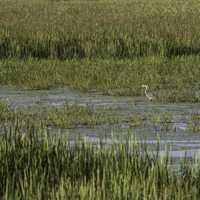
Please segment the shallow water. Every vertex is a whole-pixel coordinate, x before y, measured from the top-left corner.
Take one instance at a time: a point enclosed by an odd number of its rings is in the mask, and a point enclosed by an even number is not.
[[[143,97],[120,97],[106,96],[94,93],[89,93],[85,94],[65,88],[61,88],[48,90],[24,90],[8,87],[0,87],[0,100],[6,102],[13,110],[26,108],[34,106],[36,110],[42,107],[47,107],[52,106],[61,107],[66,103],[70,105],[88,106],[95,112],[110,108],[111,110],[106,114],[110,115],[114,114],[125,118],[131,114],[136,113],[140,114],[149,113],[160,113],[162,114],[167,113],[173,116],[172,118],[172,122],[158,123],[150,123],[144,120],[141,126],[131,127],[130,124],[124,122],[120,124],[112,125],[104,125],[92,127],[79,127],[72,129],[61,129],[49,127],[49,131],[53,134],[62,134],[67,135],[70,140],[75,140],[77,136],[85,140],[96,143],[100,140],[108,144],[123,141],[123,136],[127,136],[127,134],[134,136],[139,143],[144,143],[149,145],[149,149],[153,151],[155,150],[158,139],[161,146],[161,152],[163,152],[167,145],[171,151],[170,155],[174,158],[181,158],[185,156],[194,158],[200,149],[200,133],[193,133],[187,129],[187,121],[190,114],[199,112],[200,105],[198,104],[183,103],[177,104],[162,104],[149,102]]]

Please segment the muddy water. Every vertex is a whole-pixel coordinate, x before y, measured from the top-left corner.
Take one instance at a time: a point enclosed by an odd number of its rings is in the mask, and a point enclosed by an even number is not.
[[[69,139],[73,141],[78,137],[91,142],[96,142],[101,141],[109,144],[121,141],[123,141],[122,137],[128,134],[134,136],[139,143],[145,143],[149,145],[150,150],[154,151],[159,140],[161,147],[161,154],[167,147],[171,150],[170,155],[174,158],[190,157],[193,158],[197,155],[200,149],[200,133],[193,133],[187,129],[187,121],[191,113],[198,113],[200,110],[200,105],[196,104],[183,103],[179,104],[161,104],[149,102],[143,97],[139,97],[135,98],[131,97],[119,97],[105,96],[101,94],[93,93],[89,93],[85,94],[65,88],[61,88],[48,90],[24,90],[8,87],[0,87],[0,100],[6,102],[12,110],[21,109],[34,106],[34,108],[39,109],[42,107],[51,106],[61,107],[65,104],[73,105],[86,106],[92,108],[94,112],[103,109],[111,108],[108,114],[112,114],[112,109],[114,110],[114,114],[126,118],[129,114],[137,113],[141,114],[146,113],[166,113],[172,115],[172,120],[167,126],[169,128],[163,127],[162,123],[158,124],[154,124],[144,121],[139,127],[131,127],[130,124],[124,122],[120,124],[112,125],[104,125],[92,127],[79,127],[72,129],[60,129],[49,127],[49,132],[56,134],[62,134],[67,135]]]

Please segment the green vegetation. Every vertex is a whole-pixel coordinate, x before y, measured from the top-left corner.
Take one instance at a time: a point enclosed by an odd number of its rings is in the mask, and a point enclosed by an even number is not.
[[[10,122],[12,123],[16,121],[21,121],[21,125],[22,123],[25,127],[28,123],[41,124],[48,126],[53,126],[61,128],[71,128],[79,126],[91,126],[103,124],[112,124],[117,123],[120,121],[119,117],[112,115],[107,115],[108,113],[95,112],[93,111],[88,107],[79,106],[73,105],[65,105],[61,108],[55,108],[57,107],[39,109],[36,107],[29,108],[26,109],[13,111],[9,109],[7,105],[3,103],[0,103],[0,121],[3,122]]]
[[[200,130],[200,114],[198,113],[193,113],[193,115],[192,113],[188,122],[188,126],[191,131],[196,132],[198,133]]]
[[[14,2],[8,1],[0,1],[0,27],[0,58],[7,58],[13,57],[22,58],[32,57],[39,58],[56,58],[60,59],[83,58],[131,58],[149,56],[155,55],[167,57],[186,55],[199,55],[200,51],[199,47],[200,43],[200,30],[199,25],[200,15],[200,6],[199,2],[193,0],[188,3],[183,0],[179,1],[166,0],[162,1],[157,0],[153,1],[144,0],[138,1],[134,0],[116,1],[52,1],[44,0],[40,2],[31,0],[27,2],[23,0],[18,0]]]
[[[25,61],[13,59],[0,61],[0,85],[14,85],[29,88],[46,88],[62,86],[66,85],[83,91],[89,91],[95,89],[104,93],[104,94],[119,95],[144,95],[144,91],[141,87],[142,84],[148,84],[151,90],[155,91],[156,100],[163,102],[179,102],[177,101],[199,102],[200,98],[200,92],[198,92],[200,88],[200,56],[189,56],[187,57],[179,57],[171,59],[152,57],[140,58],[133,60],[104,60],[100,59],[90,60],[86,59],[82,60],[75,60],[77,59],[63,61],[55,60],[39,60],[29,59]]]
[[[120,144],[104,146],[100,143],[99,147],[82,142],[78,142],[72,146],[66,138],[49,136],[44,128],[35,128],[31,123],[27,123],[27,127],[22,134],[18,126],[20,122],[13,127],[7,128],[7,124],[1,132],[0,141],[0,198],[3,199],[145,199],[200,199],[199,167],[195,171],[186,160],[184,160],[178,173],[173,173],[169,168],[170,161],[169,157],[160,157],[158,153],[153,156],[147,153],[141,154],[141,148],[134,143],[130,144],[130,137],[125,144]]]
[[[79,106],[67,106],[67,105],[63,107],[65,108],[59,109],[55,109],[57,108],[51,109],[50,108],[47,114],[47,122],[48,122],[52,125],[59,127],[75,127],[78,125],[87,125],[91,127],[92,126],[102,124],[112,124],[117,123],[119,122],[119,118],[116,116],[108,116],[105,114],[97,113],[93,113],[90,109],[86,107],[86,108]]]
[[[23,86],[30,88],[45,88],[61,86],[68,86],[85,91],[92,89],[113,95],[143,95],[140,85],[147,84],[158,93],[157,101],[166,102],[178,102],[183,101],[198,102],[200,95],[196,95],[195,90],[199,88],[199,79],[200,31],[199,27],[200,15],[200,4],[196,1],[185,2],[168,0],[160,1],[135,0],[115,1],[50,1],[46,0],[40,1],[30,1],[18,0],[14,2],[8,1],[0,1],[0,58],[5,60],[0,62],[0,84]]]
[[[155,91],[156,101],[165,102],[200,102],[200,2],[193,0],[187,2],[183,0],[125,0],[121,1],[109,0],[85,0],[79,1],[65,0],[18,0],[14,1],[0,0],[0,85],[9,85],[31,89],[38,89],[67,86],[85,92],[95,91],[110,95],[125,95],[136,96],[145,95],[140,85],[145,84],[150,85],[150,90]],[[164,157],[160,156],[158,147],[155,156],[148,152],[148,147],[140,146],[128,137],[126,143],[104,146],[101,142],[96,145],[92,145],[81,141],[71,142],[57,133],[55,137],[49,134],[48,127],[69,128],[107,124],[127,123],[129,128],[140,127],[145,123],[156,131],[168,131],[172,129],[172,116],[167,113],[145,113],[141,114],[131,113],[127,116],[119,116],[119,111],[110,109],[98,110],[89,106],[65,105],[61,108],[35,108],[12,111],[5,103],[0,103],[0,199],[10,200],[15,199],[85,199],[166,199],[200,199],[200,173],[198,160],[196,171],[185,158],[177,174],[168,169],[172,161],[168,156]],[[187,124],[189,129],[196,133],[200,131],[199,114],[192,114]]]
[[[34,124],[34,126],[53,127],[58,129],[62,128],[93,127],[97,125],[106,125],[127,124],[127,129],[128,127],[132,130],[135,128],[140,128],[146,126],[153,129],[156,132],[167,132],[172,131],[175,135],[176,129],[173,128],[174,123],[172,114],[167,112],[163,113],[157,112],[147,112],[139,113],[131,112],[126,115],[120,115],[120,109],[104,108],[92,108],[88,106],[83,106],[71,105],[65,104],[62,108],[50,107],[45,107],[41,108],[36,106],[34,106],[24,109],[17,109],[14,111],[10,109],[4,102],[0,102],[0,125],[7,123],[13,125],[20,121],[20,125],[21,129],[26,128],[28,123]],[[200,128],[200,115],[197,113],[187,113],[186,118],[181,120],[185,121],[187,127],[187,131],[195,132],[199,132]]]
[[[143,119],[141,115],[137,114],[133,114],[129,116],[128,121],[129,122],[131,127],[135,127],[143,125],[142,124]]]

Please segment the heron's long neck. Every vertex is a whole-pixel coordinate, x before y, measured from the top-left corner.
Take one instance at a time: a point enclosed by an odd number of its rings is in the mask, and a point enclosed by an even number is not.
[[[147,88],[146,86],[145,91],[146,96],[147,94],[148,86]]]

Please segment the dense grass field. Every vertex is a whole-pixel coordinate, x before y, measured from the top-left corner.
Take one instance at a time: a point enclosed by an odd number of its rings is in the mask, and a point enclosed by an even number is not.
[[[93,60],[89,59],[75,59],[62,61],[49,59],[47,60],[40,60],[30,59],[26,60],[12,59],[8,59],[0,61],[0,85],[12,85],[32,89],[44,89],[68,86],[72,88],[80,90],[84,92],[92,91],[96,90],[109,95],[132,95],[130,96],[144,95],[144,91],[141,87],[142,84],[148,84],[151,90],[155,91],[156,101],[165,102],[199,102],[200,98],[200,56],[185,56],[183,57],[176,57],[171,59],[156,57],[152,57],[138,58],[133,60],[129,59],[122,60],[106,59],[97,59]]]
[[[0,195],[1,199],[99,199],[181,199],[199,199],[200,193],[199,174],[199,165],[196,161],[197,166],[196,170],[192,168],[187,160],[183,160],[178,173],[173,172],[168,166],[171,162],[169,157],[162,157],[157,154],[153,156],[146,152],[141,155],[141,146],[134,143],[130,144],[130,137],[125,144],[115,144],[108,146],[104,146],[101,142],[97,146],[79,141],[73,145],[64,138],[55,137],[48,135],[48,131],[41,127],[36,129],[32,123],[27,123],[27,127],[23,131],[19,128],[21,123],[18,119],[13,127],[9,127],[6,125],[1,129],[0,144]]]
[[[200,4],[196,1],[185,2],[184,0],[178,1],[166,0],[162,1],[154,0],[150,1],[144,0],[138,1],[134,0],[116,1],[40,1],[28,1],[18,0],[13,3],[12,1],[0,1],[0,10],[1,14],[0,19],[0,58],[7,58],[11,57],[24,58],[30,57],[41,58],[56,58],[60,59],[77,58],[132,58],[153,55],[168,57],[186,55],[199,55],[200,51],[199,47],[200,43],[199,39],[200,33],[199,27],[200,13]]]
[[[196,102],[200,98],[192,91],[199,89],[199,77],[200,32],[199,28],[200,12],[200,4],[196,1],[176,1],[166,0],[162,1],[154,0],[150,1],[144,0],[138,1],[134,0],[118,1],[28,1],[18,0],[14,2],[1,0],[0,5],[0,58],[4,60],[0,61],[0,84],[23,86],[30,88],[45,88],[61,86],[69,86],[81,90],[88,91],[92,88],[108,94],[123,95],[142,95],[141,84],[148,84],[153,89],[168,89],[158,94],[157,101],[169,102],[188,101]]]

